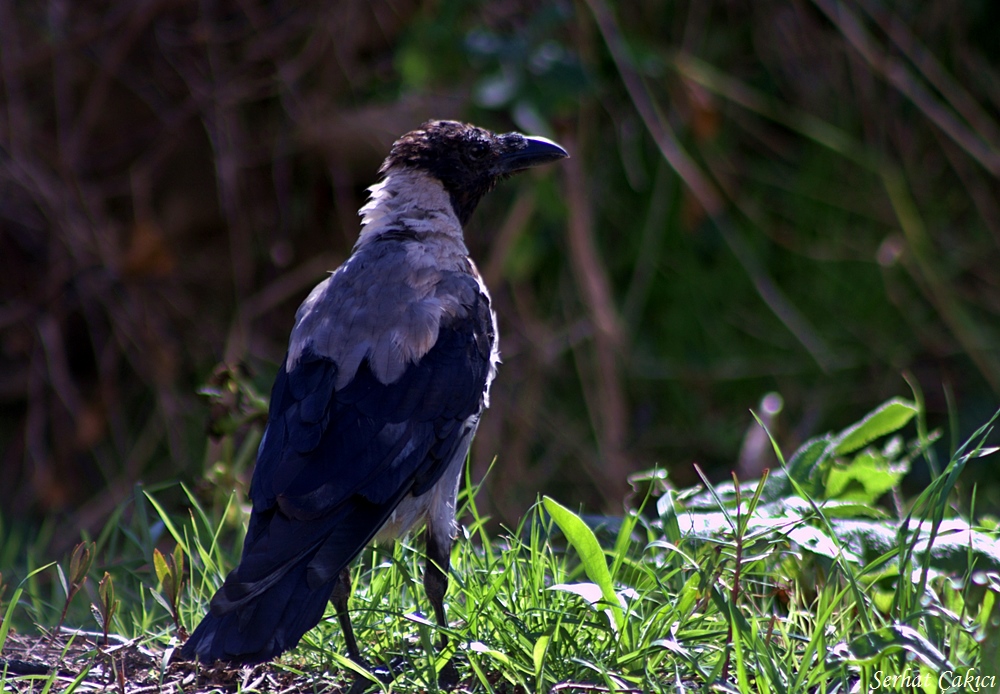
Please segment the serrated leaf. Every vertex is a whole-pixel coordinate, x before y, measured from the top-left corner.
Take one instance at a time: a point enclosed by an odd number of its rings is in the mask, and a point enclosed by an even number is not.
[[[860,421],[842,432],[839,437],[835,450],[836,454],[843,455],[859,449],[878,438],[896,431],[906,425],[917,413],[917,407],[913,402],[896,398],[886,402],[867,415]]]

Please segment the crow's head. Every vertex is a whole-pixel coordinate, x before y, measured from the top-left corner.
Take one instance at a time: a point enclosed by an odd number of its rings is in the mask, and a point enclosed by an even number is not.
[[[380,171],[384,176],[397,167],[410,167],[428,172],[440,181],[448,192],[457,218],[464,225],[483,196],[502,178],[538,165],[555,161],[568,156],[564,149],[546,138],[526,136],[518,133],[496,134],[473,125],[454,121],[428,121],[419,128],[404,135],[395,142]]]

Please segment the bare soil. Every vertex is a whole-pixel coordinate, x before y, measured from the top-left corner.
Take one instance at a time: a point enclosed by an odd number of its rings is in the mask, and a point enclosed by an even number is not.
[[[72,687],[74,692],[118,692],[122,694],[139,694],[145,692],[181,692],[198,694],[212,692],[256,691],[295,694],[302,692],[335,694],[349,688],[350,682],[327,673],[316,674],[297,672],[287,667],[268,663],[250,667],[206,667],[187,662],[169,662],[174,649],[151,648],[140,641],[109,635],[106,645],[102,633],[63,629],[56,633],[39,636],[10,632],[0,655],[0,679],[5,683],[4,692],[18,692],[64,691]]]

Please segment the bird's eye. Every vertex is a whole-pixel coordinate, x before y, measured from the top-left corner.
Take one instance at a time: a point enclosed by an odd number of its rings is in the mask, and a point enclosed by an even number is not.
[[[486,157],[490,150],[489,146],[485,143],[481,142],[474,143],[468,148],[467,153],[468,158],[473,161],[481,161]]]

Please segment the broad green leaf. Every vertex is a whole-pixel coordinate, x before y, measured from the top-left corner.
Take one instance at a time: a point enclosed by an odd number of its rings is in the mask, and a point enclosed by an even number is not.
[[[876,439],[887,434],[897,431],[907,424],[917,413],[917,406],[912,402],[897,398],[886,402],[867,415],[859,422],[845,430],[841,433],[835,449],[836,454],[843,455],[859,449]]]
[[[874,503],[884,494],[897,485],[902,478],[908,471],[908,465],[904,463],[891,463],[878,454],[862,452],[847,464],[834,463],[830,469],[826,486],[825,498],[833,498],[864,503]]]
[[[543,498],[544,507],[579,555],[585,572],[590,580],[599,587],[604,601],[608,604],[613,616],[615,625],[620,629],[623,625],[624,617],[616,595],[603,551],[593,532],[580,517],[548,496]]]
[[[544,662],[544,658],[551,636],[548,634],[544,634],[536,640],[532,650],[532,655],[535,679],[540,679]]]

